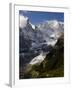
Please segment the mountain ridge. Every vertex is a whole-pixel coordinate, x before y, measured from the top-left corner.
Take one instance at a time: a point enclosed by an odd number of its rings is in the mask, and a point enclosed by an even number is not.
[[[21,16],[21,18],[19,28],[19,64],[20,62],[19,66],[20,68],[20,72],[21,74],[23,70],[24,73],[24,71],[29,64],[35,65],[35,64],[39,63],[39,64],[44,61],[45,58],[48,53],[51,52],[51,51],[58,41],[58,39],[62,36],[60,35],[64,34],[64,23],[60,21],[54,20],[47,21],[47,20],[37,25],[34,25],[30,22],[28,17],[25,17]],[[43,51],[43,55],[42,53]]]

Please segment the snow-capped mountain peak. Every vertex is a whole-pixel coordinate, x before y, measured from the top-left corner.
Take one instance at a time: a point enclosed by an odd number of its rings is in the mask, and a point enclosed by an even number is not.
[[[56,20],[52,20],[48,22],[49,26],[54,29],[58,29],[59,27],[59,22]]]
[[[31,22],[30,25],[33,27],[31,28],[35,30],[35,24],[34,26]]]
[[[39,28],[42,30],[43,29],[50,29],[57,30],[60,26],[61,22],[60,22],[56,20],[48,20],[46,21],[45,21],[39,24],[38,27]],[[63,24],[63,23],[62,22],[62,24]]]

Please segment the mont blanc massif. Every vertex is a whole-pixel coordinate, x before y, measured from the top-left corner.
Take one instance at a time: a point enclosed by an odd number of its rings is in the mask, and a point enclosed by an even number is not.
[[[28,17],[21,15],[20,16],[19,33],[19,78],[21,79],[38,78],[44,78],[59,77],[63,77],[64,75],[64,22],[56,20],[47,20],[37,24],[38,25],[33,25],[30,21]]]

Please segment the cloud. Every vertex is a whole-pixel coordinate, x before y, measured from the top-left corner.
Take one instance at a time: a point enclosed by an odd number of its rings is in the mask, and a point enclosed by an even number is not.
[[[54,28],[54,30],[59,28],[59,24],[57,20],[52,20],[50,22],[49,20],[49,25],[53,30]]]
[[[26,27],[28,19],[29,18],[22,15],[20,15],[19,18],[19,27],[22,28]]]

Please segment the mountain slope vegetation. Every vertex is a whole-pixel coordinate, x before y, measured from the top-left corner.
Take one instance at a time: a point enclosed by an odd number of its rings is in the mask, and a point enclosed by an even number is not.
[[[39,63],[41,64],[37,64],[30,66],[28,66],[29,70],[28,68],[27,70],[22,78],[40,78],[55,77],[63,77],[64,75],[64,36],[62,35],[58,40],[56,44],[52,49],[46,56],[46,57],[43,62]]]

